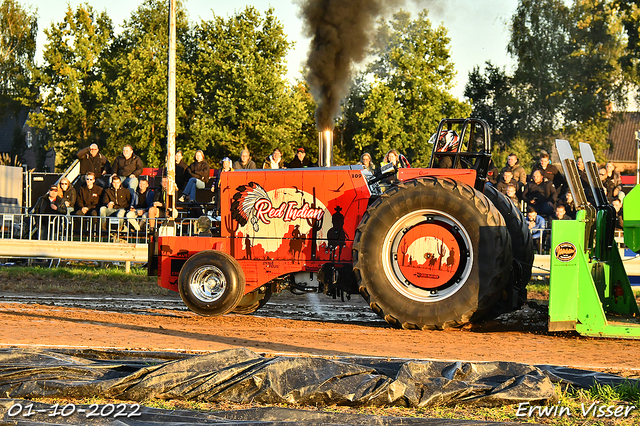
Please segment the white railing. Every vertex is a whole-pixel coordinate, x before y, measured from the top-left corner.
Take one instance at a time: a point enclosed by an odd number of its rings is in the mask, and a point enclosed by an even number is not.
[[[169,225],[167,219],[130,218],[122,217],[89,217],[62,215],[0,214],[0,258],[49,258],[104,261],[148,262],[148,239],[155,229]],[[175,220],[171,229],[171,235],[181,236],[198,235],[199,230],[197,219],[188,218]]]

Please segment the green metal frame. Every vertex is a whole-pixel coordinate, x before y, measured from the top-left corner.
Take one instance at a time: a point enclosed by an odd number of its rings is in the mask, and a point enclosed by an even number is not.
[[[607,243],[602,237],[608,220],[606,211],[598,211],[596,219],[596,238],[592,241],[586,241],[587,215],[585,210],[577,211],[576,221],[554,221],[552,227],[549,314],[549,331],[575,330],[584,336],[640,339],[640,313],[617,246]],[[634,191],[640,194],[640,188],[636,187]],[[635,234],[634,230],[629,229],[629,234]],[[625,236],[628,229],[625,222]],[[629,204],[625,198],[625,205]]]

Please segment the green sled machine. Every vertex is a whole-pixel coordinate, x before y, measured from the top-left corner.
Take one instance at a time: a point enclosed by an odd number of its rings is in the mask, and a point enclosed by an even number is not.
[[[589,186],[593,195],[594,204],[588,203],[569,141],[557,139],[556,145],[569,186],[575,200],[577,213],[575,220],[558,220],[553,222],[551,237],[550,267],[549,331],[575,330],[583,336],[640,339],[640,313],[614,237],[616,212],[607,199],[590,145],[580,142],[580,152],[584,163]],[[636,186],[624,199],[624,243],[637,254],[640,250],[640,186]]]

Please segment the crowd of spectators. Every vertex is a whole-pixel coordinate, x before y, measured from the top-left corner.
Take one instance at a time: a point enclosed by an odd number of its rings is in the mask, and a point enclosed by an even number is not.
[[[72,214],[80,216],[113,216],[121,219],[120,224],[126,222],[135,229],[140,229],[139,218],[149,218],[153,227],[153,219],[165,216],[165,199],[167,179],[163,177],[160,188],[152,189],[143,174],[143,162],[130,145],[124,146],[122,152],[112,163],[100,153],[97,145],[93,144],[78,152],[82,185],[76,190],[66,177],[39,199],[34,209],[36,213],[49,214]],[[512,153],[507,157],[506,164],[500,171],[496,167],[489,179],[499,192],[505,194],[518,209],[524,213],[538,251],[548,244],[548,234],[552,221],[574,219],[576,211],[575,203],[564,176],[556,166],[551,163],[549,154],[543,150],[528,176],[516,154]],[[197,190],[209,187],[214,194],[213,200],[219,199],[219,186],[221,173],[258,168],[248,149],[243,149],[235,162],[225,156],[215,178],[210,178],[211,165],[206,161],[203,150],[197,150],[190,165],[186,163],[180,150],[176,151],[175,180],[180,202],[189,203],[195,200]],[[625,194],[622,190],[621,179],[613,163],[608,162],[597,170],[608,200],[618,212],[616,226],[622,229],[622,200]],[[284,161],[280,149],[276,148],[262,163],[262,169],[286,169],[312,167],[318,166],[307,156],[304,147],[299,147],[289,162]],[[408,167],[407,159],[395,149],[391,149],[385,155],[381,165],[392,164],[397,168]],[[576,163],[588,202],[594,203],[583,160],[579,157]],[[364,151],[358,164],[373,173],[376,167],[372,155]]]
[[[535,248],[539,252],[549,247],[549,230],[554,220],[575,219],[576,209],[574,198],[564,176],[555,165],[551,164],[549,154],[543,150],[540,155],[539,161],[533,166],[531,174],[527,175],[524,169],[520,164],[516,154],[510,154],[507,159],[507,165],[496,173],[496,177],[493,183],[497,190],[505,195],[524,213],[533,237]],[[608,200],[617,211],[616,228],[622,229],[622,200],[625,194],[622,188],[620,173],[615,170],[615,166],[611,161],[599,168],[599,177],[602,182]],[[588,203],[595,204],[594,196],[590,188],[586,171],[582,157],[575,160]]]

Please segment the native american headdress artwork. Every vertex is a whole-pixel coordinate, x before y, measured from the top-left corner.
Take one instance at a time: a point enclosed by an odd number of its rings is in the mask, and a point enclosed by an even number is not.
[[[233,201],[231,205],[231,212],[232,218],[238,222],[242,227],[250,221],[255,232],[258,232],[259,228],[259,223],[254,206],[261,199],[271,200],[266,191],[258,184],[254,182],[250,182],[246,185],[242,185],[236,188],[237,192],[233,197]]]

